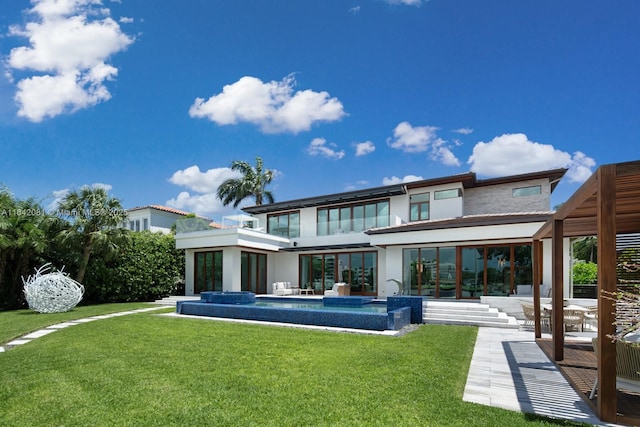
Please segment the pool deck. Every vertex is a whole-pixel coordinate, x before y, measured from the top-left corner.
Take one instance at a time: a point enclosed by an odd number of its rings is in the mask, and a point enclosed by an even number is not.
[[[572,386],[557,366],[547,356],[536,340],[533,331],[481,327],[479,329],[463,397],[464,401],[516,411],[595,425],[612,426],[617,425],[603,422],[599,420],[590,406]],[[575,336],[567,339],[576,342],[587,342],[591,338]]]

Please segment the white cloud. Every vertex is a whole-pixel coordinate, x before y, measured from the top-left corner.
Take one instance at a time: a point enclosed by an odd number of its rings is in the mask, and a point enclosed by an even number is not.
[[[366,142],[357,143],[353,144],[355,145],[356,153],[355,152],[356,157],[358,157],[366,155],[371,153],[376,150],[375,149],[375,145],[370,141],[364,141]]]
[[[330,147],[337,147],[336,143],[331,143],[327,144],[326,139],[322,138],[314,138],[310,143],[307,150],[310,155],[315,156],[321,155],[322,156],[331,159],[338,160],[343,158],[345,154],[344,150],[337,151]]]
[[[194,191],[201,193],[215,193],[219,185],[227,179],[238,178],[242,176],[240,172],[237,172],[225,167],[221,168],[210,169],[205,172],[201,172],[198,166],[194,165],[183,170],[176,171],[169,179],[171,183],[182,186]]]
[[[184,187],[189,191],[180,192],[177,197],[167,201],[166,204],[171,207],[197,213],[201,215],[207,216],[217,212],[229,212],[230,209],[222,205],[222,203],[217,197],[217,189],[222,182],[228,179],[240,178],[243,175],[226,167],[212,169],[202,172],[196,164],[183,170],[178,170],[169,178],[169,182]]]
[[[119,20],[120,23],[132,23],[134,22],[134,18],[126,17],[121,17]]]
[[[423,180],[424,178],[420,176],[410,175],[406,175],[405,177],[401,178],[395,176],[383,178],[382,183],[383,181],[383,185],[392,185],[417,181]]]
[[[449,142],[437,137],[436,133],[439,128],[431,126],[419,126],[413,127],[409,122],[401,122],[394,130],[394,137],[387,140],[388,145],[393,148],[398,149],[406,153],[416,153],[429,151],[429,157],[433,160],[448,166],[459,166],[460,162],[453,153]]]
[[[473,133],[473,129],[464,127],[458,129],[452,130],[452,132],[461,134],[466,135]]]
[[[107,192],[108,192],[113,188],[112,185],[103,183],[95,183],[88,186],[91,187],[93,189],[99,188],[103,189]]]
[[[437,127],[429,126],[420,126],[414,127],[409,123],[405,121],[398,124],[394,130],[394,137],[386,139],[389,146],[407,153],[413,153],[424,152],[428,149],[430,144],[436,139],[436,135]]]
[[[403,5],[416,6],[420,6],[422,2],[422,0],[385,0],[385,2],[394,5]],[[427,1],[429,0],[424,0]]]
[[[472,153],[467,162],[471,167],[471,171],[487,176],[504,176],[560,168],[569,168],[566,176],[570,182],[583,182],[592,173],[591,168],[595,165],[595,161],[581,152],[576,152],[573,156],[568,153],[556,149],[551,145],[529,141],[526,134],[505,134],[495,138],[489,142],[478,142],[475,146]]]
[[[110,94],[104,83],[117,75],[118,70],[105,62],[114,54],[125,49],[135,40],[122,32],[117,22],[108,16],[109,10],[101,7],[101,0],[33,0],[34,7],[28,11],[35,18],[23,27],[10,26],[9,35],[28,38],[30,45],[12,48],[6,62],[9,72],[18,71],[32,75],[19,79],[15,99],[19,107],[18,115],[39,123],[46,117],[53,117],[66,112],[73,112],[110,99]]]
[[[222,205],[222,203],[214,193],[202,194],[191,194],[188,192],[184,191],[179,193],[177,197],[166,201],[166,205],[173,208],[195,213],[209,218],[212,214],[216,213],[231,212],[228,208]]]
[[[60,190],[54,190],[53,193],[53,201],[48,204],[46,208],[48,212],[53,212],[57,210],[60,204],[65,197],[70,193],[70,189],[62,189]]]
[[[348,10],[349,13],[356,14],[360,11],[361,7],[360,6],[356,6],[349,9]]]
[[[339,120],[346,115],[341,102],[336,98],[331,98],[327,92],[316,92],[308,90],[294,92],[295,80],[291,75],[279,82],[273,81],[266,83],[255,77],[245,76],[233,84],[224,86],[221,93],[212,95],[206,102],[203,98],[196,98],[189,111],[190,116],[196,118],[207,118],[219,125],[229,125],[243,122],[255,124],[265,133],[282,133],[287,132],[296,133],[309,130],[313,124],[320,122],[331,122]]]
[[[566,175],[570,182],[576,182],[581,183],[585,181],[590,177],[593,172],[591,168],[595,167],[596,163],[594,159],[588,157],[583,153],[579,151],[575,151],[572,157],[572,160]]]
[[[458,158],[454,155],[448,147],[442,146],[435,149],[431,156],[434,160],[438,160],[443,164],[449,166],[460,166],[460,162]]]

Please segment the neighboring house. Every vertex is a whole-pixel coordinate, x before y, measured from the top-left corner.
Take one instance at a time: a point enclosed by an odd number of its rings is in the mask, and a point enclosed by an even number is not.
[[[171,228],[176,221],[185,217],[190,213],[172,208],[159,205],[149,205],[145,206],[132,208],[127,210],[128,216],[124,222],[123,227],[133,231],[140,231],[149,230],[153,232],[161,232],[167,234],[171,232]]]
[[[205,290],[232,291],[248,290],[259,294],[272,292],[272,282],[288,281],[321,294],[336,282],[349,283],[351,295],[367,295],[385,297],[392,292],[392,279],[401,281],[406,293],[442,298],[475,298],[485,295],[506,296],[533,284],[532,237],[551,215],[550,196],[567,169],[547,171],[483,180],[471,173],[243,208],[244,212],[256,218],[260,228],[240,227],[180,233],[176,235],[176,248],[186,249],[186,295],[193,295]],[[543,283],[551,283],[550,262],[544,262],[547,267],[542,273]],[[550,242],[543,242],[543,259],[550,258]]]

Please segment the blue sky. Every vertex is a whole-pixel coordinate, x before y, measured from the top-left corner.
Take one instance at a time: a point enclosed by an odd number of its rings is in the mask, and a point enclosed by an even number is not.
[[[278,172],[270,188],[279,201],[475,171],[480,179],[564,167],[570,169],[552,197],[552,206],[565,201],[599,165],[640,159],[637,136],[640,132],[640,3],[636,0],[601,1],[575,0],[500,1],[496,0],[319,0],[273,1],[251,0],[153,0],[11,0],[0,8],[0,181],[19,198],[34,197],[49,207],[67,191],[87,185],[103,185],[127,207],[161,204],[217,218],[234,210],[222,207],[214,194],[220,182],[235,175],[228,168],[233,159],[253,163],[258,155],[267,167]]]

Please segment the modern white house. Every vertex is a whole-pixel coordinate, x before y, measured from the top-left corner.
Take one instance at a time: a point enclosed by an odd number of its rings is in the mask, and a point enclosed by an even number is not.
[[[127,217],[122,226],[132,231],[140,231],[149,230],[153,232],[160,232],[168,234],[176,221],[187,216],[189,213],[181,210],[159,205],[146,205],[148,206],[135,207],[127,210]]]
[[[186,251],[186,295],[194,295],[204,291],[251,291],[258,294],[273,293],[272,283],[286,281],[321,295],[337,282],[348,283],[351,295],[368,295],[383,298],[398,291],[398,282],[405,294],[454,299],[478,298],[482,296],[508,296],[519,292],[531,295],[533,280],[533,236],[551,216],[550,195],[565,173],[565,168],[491,179],[478,179],[473,172],[438,178],[243,208],[245,219],[239,226],[177,233],[175,246]],[[541,283],[551,283],[550,241],[543,241],[543,267]],[[570,246],[566,238],[565,248],[567,260]],[[568,262],[564,274],[569,277]]]

